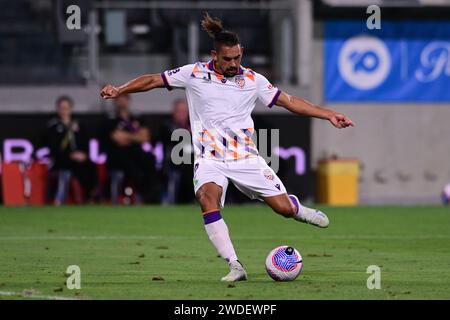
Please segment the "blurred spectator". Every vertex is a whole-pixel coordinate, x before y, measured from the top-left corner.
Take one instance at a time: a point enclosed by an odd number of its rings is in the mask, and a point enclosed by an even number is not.
[[[194,201],[195,197],[192,184],[193,178],[193,171],[192,164],[182,164],[176,165],[173,162],[171,158],[171,153],[174,146],[179,143],[184,143],[181,153],[181,156],[187,152],[192,163],[193,151],[191,140],[183,141],[171,141],[172,132],[177,129],[184,129],[190,131],[189,112],[187,102],[183,99],[178,99],[174,101],[171,119],[164,127],[162,137],[165,146],[164,165],[164,174],[166,182],[163,202],[171,204],[180,203],[188,203]]]
[[[82,190],[76,189],[75,194],[74,201],[79,203],[85,200],[91,201],[96,183],[96,171],[95,164],[90,161],[88,155],[88,139],[82,127],[77,120],[72,118],[72,112],[74,105],[72,98],[68,96],[61,96],[56,101],[56,106],[57,116],[48,122],[45,138],[46,144],[49,148],[53,163],[52,171],[57,175],[57,185],[56,194],[54,198],[54,204],[60,205],[66,202],[71,182],[76,182],[71,186],[77,186],[81,185]],[[73,181],[72,177],[76,178]]]
[[[150,131],[144,124],[142,120],[134,116],[130,112],[130,104],[131,96],[124,94],[118,97],[114,100],[115,108],[115,112],[113,116],[107,120],[106,126],[103,139],[107,154],[107,161],[106,163],[110,178],[111,202],[118,205],[120,197],[125,189],[125,186],[128,182],[127,196],[131,196],[130,190],[137,192],[137,201],[147,203],[159,203],[160,199],[160,195],[158,190],[159,184],[156,177],[155,162],[155,158],[153,154],[149,152],[145,152],[141,146],[145,143],[150,143],[151,139]]]

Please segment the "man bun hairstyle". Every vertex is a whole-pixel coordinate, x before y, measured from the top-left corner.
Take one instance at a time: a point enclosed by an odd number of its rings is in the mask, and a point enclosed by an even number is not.
[[[217,17],[213,18],[205,11],[205,15],[202,21],[201,20],[202,29],[207,32],[210,37],[213,38],[214,44],[214,48],[217,52],[221,45],[232,46],[240,44],[239,38],[237,34],[228,30],[224,30],[223,25],[221,20]]]

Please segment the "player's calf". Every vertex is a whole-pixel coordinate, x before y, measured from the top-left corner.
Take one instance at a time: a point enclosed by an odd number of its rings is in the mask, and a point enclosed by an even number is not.
[[[294,217],[296,213],[296,209],[294,205],[286,194],[281,194],[283,195],[272,196],[274,197],[268,197],[264,198],[264,201],[277,213],[281,215],[286,218],[292,218]]]
[[[230,237],[228,228],[220,213],[220,200],[222,193],[222,188],[214,183],[206,183],[199,188],[196,193],[196,197],[202,207],[205,230],[210,240],[222,258],[228,262],[230,269],[230,271],[228,275],[222,278],[222,281],[241,281],[247,279],[247,275],[241,263],[239,262]]]

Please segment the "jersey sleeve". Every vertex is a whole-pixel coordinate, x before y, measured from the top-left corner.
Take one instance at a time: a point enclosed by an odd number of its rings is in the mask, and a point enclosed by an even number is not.
[[[162,78],[165,86],[168,90],[172,90],[174,88],[187,88],[192,72],[194,65],[190,64],[170,70],[167,70],[161,73]]]
[[[274,105],[275,105],[281,92],[278,88],[272,85],[267,79],[267,78],[260,74],[256,73],[256,77],[257,95],[258,98],[262,103],[270,108]]]

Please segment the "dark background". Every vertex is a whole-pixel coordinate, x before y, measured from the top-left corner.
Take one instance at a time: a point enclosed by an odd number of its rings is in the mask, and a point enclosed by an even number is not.
[[[268,139],[270,143],[269,129],[279,129],[280,146],[285,148],[294,146],[298,146],[304,150],[306,157],[306,171],[304,175],[297,175],[295,172],[295,159],[292,157],[287,160],[280,159],[278,175],[285,185],[289,192],[297,194],[303,199],[314,196],[313,175],[310,164],[310,119],[292,115],[255,115],[253,117],[255,124],[255,130],[262,129],[268,129]],[[28,140],[33,144],[35,151],[43,146],[43,138],[46,128],[46,122],[56,115],[48,113],[22,113],[20,114],[0,114],[0,135],[1,151],[3,154],[3,145],[5,139],[18,138],[23,138]],[[104,114],[75,114],[74,118],[78,120],[85,129],[89,137],[94,138],[99,138],[102,130],[102,126],[107,116]],[[140,116],[152,132],[152,144],[161,141],[162,131],[164,124],[170,120],[170,115],[162,114],[144,114]],[[243,201],[248,199],[244,196],[242,197],[235,192],[234,188],[230,188],[230,196],[237,201]]]

